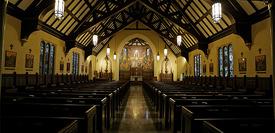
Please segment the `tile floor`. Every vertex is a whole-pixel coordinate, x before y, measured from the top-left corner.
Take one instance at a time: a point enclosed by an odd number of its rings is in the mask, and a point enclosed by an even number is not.
[[[164,131],[159,128],[160,126],[159,121],[156,116],[156,112],[154,112],[150,102],[149,103],[148,97],[144,94],[143,89],[141,85],[132,85],[129,90],[128,99],[124,101],[126,101],[123,105],[121,111],[115,116],[117,116],[112,128],[107,132],[110,133],[167,133],[167,131]]]

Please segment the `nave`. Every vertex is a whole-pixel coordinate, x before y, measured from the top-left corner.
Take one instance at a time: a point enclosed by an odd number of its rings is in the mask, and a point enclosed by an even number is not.
[[[0,94],[1,110],[0,125],[1,133],[16,133],[20,132],[37,133],[102,133],[137,132],[202,133],[274,133],[275,107],[275,73],[274,0],[0,0]]]
[[[121,105],[122,110],[118,112],[117,117],[116,119],[115,117],[114,127],[113,127],[107,132],[110,133],[163,133],[168,132],[160,128],[160,123],[158,122],[157,113],[154,109],[151,102],[149,99],[148,95],[144,92],[144,88],[140,85],[131,85],[129,89],[127,101],[126,99],[122,106]]]

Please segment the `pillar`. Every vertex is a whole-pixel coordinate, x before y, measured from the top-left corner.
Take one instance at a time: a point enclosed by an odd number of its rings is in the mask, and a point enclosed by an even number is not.
[[[4,36],[5,30],[4,32],[5,28],[5,19],[7,7],[8,0],[0,0],[0,7],[1,5],[0,11],[1,9],[0,16],[0,25],[1,27],[0,31],[1,29],[0,36],[0,58],[1,56],[0,60],[1,64],[0,62],[0,102],[1,104],[1,100],[2,84],[1,86],[2,82],[2,75],[4,56],[3,57],[4,49]]]
[[[272,67],[273,65],[272,69],[273,67],[272,73],[273,77],[272,75],[273,79],[272,77],[273,87],[273,104],[274,118],[275,121],[275,76],[274,78],[275,74],[275,67],[274,69],[275,63],[275,44],[274,33],[275,29],[273,28],[275,28],[274,23],[274,9],[273,11],[274,6],[274,2],[271,2],[271,15],[270,13],[271,21],[271,32],[272,46],[272,50],[271,52],[272,56],[271,54],[272,60]]]

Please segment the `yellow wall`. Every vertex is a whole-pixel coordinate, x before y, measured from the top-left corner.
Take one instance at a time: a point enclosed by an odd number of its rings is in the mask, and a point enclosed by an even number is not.
[[[218,48],[221,47],[225,46],[229,44],[232,44],[233,48],[234,68],[234,75],[241,76],[245,75],[249,76],[253,76],[258,75],[264,77],[268,76],[272,74],[271,55],[271,44],[270,23],[270,18],[269,18],[257,23],[252,26],[252,45],[250,49],[245,43],[243,39],[239,35],[233,34],[227,36],[209,44],[208,47],[210,53],[207,59],[204,53],[200,50],[195,50],[189,53],[189,59],[190,65],[192,69],[191,75],[194,75],[194,55],[201,54],[202,56],[202,60],[201,64],[206,63],[206,74],[208,75],[218,75]],[[262,73],[258,72],[256,72],[255,65],[255,56],[257,56],[258,55],[266,55],[266,63],[267,65],[266,72]],[[241,53],[243,53],[243,57],[248,59],[247,60],[247,70],[245,74],[239,72],[238,59],[241,58]],[[214,70],[213,74],[209,73],[209,62],[213,62],[214,66]],[[259,49],[261,49],[261,54],[259,54]]]
[[[244,74],[240,74],[238,67],[238,59],[241,58],[241,53],[243,53],[243,57],[247,59],[247,70],[245,74],[249,76],[255,76],[256,74],[260,76],[268,76],[272,73],[271,56],[271,52],[270,19],[268,18],[252,26],[252,45],[250,49],[245,45],[243,38],[238,35],[232,34],[227,36],[212,43],[208,44],[209,54],[207,58],[201,50],[195,50],[189,53],[189,61],[188,63],[184,57],[176,57],[169,48],[168,51],[168,57],[172,65],[172,70],[174,74],[174,80],[178,80],[182,77],[181,74],[188,75],[194,75],[194,55],[201,54],[202,56],[202,64],[206,64],[206,75],[218,75],[218,48],[229,44],[233,44],[234,68],[234,74],[238,76],[243,76]],[[85,74],[85,67],[87,67],[87,72],[91,80],[94,76],[94,70],[100,71],[101,67],[101,63],[103,60],[103,71],[105,68],[105,63],[104,59],[106,55],[106,45],[103,49],[97,56],[91,55],[84,59],[84,50],[77,48],[73,48],[67,53],[64,52],[65,42],[41,30],[33,32],[29,37],[29,38],[26,42],[22,42],[20,38],[21,25],[21,21],[7,14],[4,44],[5,42],[4,50],[13,51],[17,53],[16,66],[14,69],[3,67],[3,73],[11,73],[15,72],[20,73],[24,73],[28,72],[32,74],[39,72],[40,41],[44,41],[52,43],[55,45],[55,73],[62,74],[70,74],[72,71],[72,53],[77,51],[80,55],[80,61],[79,68],[80,74]],[[154,55],[154,75],[159,78],[159,74],[161,71],[161,66],[163,59],[164,61],[163,51],[165,44],[156,32],[149,30],[122,30],[114,35],[114,37],[110,40],[109,44],[111,51],[110,59],[112,60],[112,64],[113,80],[119,80],[119,56],[126,42],[134,38],[140,38],[146,41],[151,48]],[[259,73],[255,71],[255,56],[260,55],[259,49],[261,49],[262,54],[266,55],[267,69],[266,73]],[[25,55],[30,53],[29,49],[34,56],[34,69],[25,69]],[[210,74],[209,69],[209,62],[213,62],[214,66],[214,70],[213,74]],[[58,69],[61,61],[64,61],[64,71],[62,72]],[[70,72],[67,72],[67,62],[70,62],[71,67]],[[156,55],[158,51],[160,54],[160,61],[156,61]],[[135,28],[135,22],[126,28]],[[117,59],[113,60],[114,50],[117,54]],[[147,27],[139,23],[139,28],[145,28]],[[84,65],[84,73],[81,72],[81,65]],[[12,50],[10,47],[11,43],[13,45]],[[90,61],[92,62],[90,67]]]
[[[180,56],[180,57],[177,58],[177,78],[181,81],[183,77],[187,75],[188,69],[188,65],[189,65],[185,57]]]
[[[119,60],[120,54],[126,42],[130,41],[131,39],[138,38],[145,40],[148,43],[152,50],[154,57],[154,74],[157,78],[159,76],[161,63],[162,62],[164,58],[163,54],[163,50],[165,46],[165,44],[159,36],[158,34],[152,31],[148,30],[122,30],[114,35],[114,37],[110,40],[109,44],[111,51],[110,57],[112,61],[112,65],[113,79],[115,80],[119,80]],[[169,58],[171,62],[173,67],[172,70],[174,74],[174,80],[177,80],[177,67],[176,62],[177,58],[172,52],[169,48],[168,50],[168,58]],[[96,66],[96,71],[100,71],[101,67],[101,65],[100,67],[102,60],[104,63],[104,59],[106,55],[106,52],[107,44],[97,56],[96,59],[97,59]],[[160,56],[160,61],[156,61],[156,55],[159,50]],[[116,51],[117,57],[117,58],[114,62],[113,57],[114,51]],[[131,24],[126,28],[135,28],[135,23]],[[139,28],[146,28],[143,24],[139,24]],[[103,70],[105,69],[105,65],[103,62]]]
[[[64,50],[65,46],[65,42],[64,41],[53,36],[45,32],[40,30],[36,31],[31,34],[26,42],[22,42],[20,38],[21,26],[21,21],[16,18],[9,15],[7,15],[6,22],[6,28],[4,36],[4,42],[5,44],[4,48],[5,50],[12,51],[17,53],[16,62],[16,67],[14,68],[3,67],[3,73],[10,73],[17,72],[18,74],[22,74],[27,72],[31,74],[38,73],[39,73],[40,47],[41,40],[42,41],[48,42],[54,44],[55,48],[55,64],[54,68],[55,68],[54,72],[60,74],[61,74],[60,67],[60,62],[64,60],[64,69],[63,74],[70,74],[72,70],[72,52],[78,52],[80,56],[80,60],[79,71],[81,75],[85,73],[85,66],[84,68],[84,72],[82,73],[81,70],[81,65],[87,66],[89,62],[91,60],[90,58],[84,59],[84,52],[82,49],[76,48],[72,48],[69,52],[65,54]],[[30,54],[28,53],[33,54],[34,56],[34,64],[33,69],[26,69],[25,66],[25,58],[26,54]],[[70,62],[71,67],[70,72],[66,71],[67,62]],[[13,46],[12,50],[10,47],[11,43]],[[87,72],[89,72],[89,67],[88,70]],[[31,49],[31,53],[30,53],[30,49]]]

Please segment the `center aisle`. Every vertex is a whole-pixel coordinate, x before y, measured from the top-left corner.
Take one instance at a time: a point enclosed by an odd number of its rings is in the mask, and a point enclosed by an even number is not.
[[[161,133],[161,131],[156,129],[156,125],[158,125],[154,123],[154,117],[155,113],[151,111],[150,112],[151,108],[146,104],[150,104],[146,99],[145,95],[144,94],[143,89],[141,85],[130,86],[129,94],[127,102],[123,107],[122,112],[121,111],[119,116],[119,114],[116,116],[120,117],[115,119],[117,119],[114,125],[114,128],[108,133]]]

